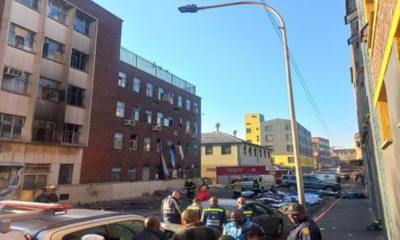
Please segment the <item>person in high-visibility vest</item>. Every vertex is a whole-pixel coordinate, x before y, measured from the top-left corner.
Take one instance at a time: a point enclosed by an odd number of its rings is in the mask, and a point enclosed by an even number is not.
[[[191,205],[186,208],[194,211],[198,214],[199,218],[200,219],[202,215],[203,209],[203,208],[200,203],[200,200],[196,198],[194,199],[193,200]]]
[[[211,197],[209,201],[210,206],[204,209],[203,212],[201,220],[206,227],[210,227],[218,230],[222,232],[224,226],[227,221],[227,219],[226,212],[224,208],[218,205],[218,198],[216,197]]]
[[[246,204],[246,199],[243,197],[239,197],[237,200],[238,209],[242,210],[246,218],[248,218],[251,222],[253,215],[254,217],[254,213],[251,208],[249,208]]]
[[[256,177],[253,182],[252,190],[254,193],[254,197],[255,197],[259,194],[260,190],[260,186],[258,181]]]

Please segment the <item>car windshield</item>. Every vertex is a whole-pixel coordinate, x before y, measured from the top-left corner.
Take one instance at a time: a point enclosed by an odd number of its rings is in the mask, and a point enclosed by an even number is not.
[[[256,178],[254,177],[244,177],[242,181],[245,181],[243,182],[248,181],[252,181]]]

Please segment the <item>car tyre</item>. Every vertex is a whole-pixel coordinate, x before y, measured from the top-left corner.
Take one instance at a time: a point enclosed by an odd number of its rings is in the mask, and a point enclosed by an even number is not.
[[[292,185],[294,184],[290,185],[289,186],[289,190],[292,191],[296,191],[297,189],[296,185]]]

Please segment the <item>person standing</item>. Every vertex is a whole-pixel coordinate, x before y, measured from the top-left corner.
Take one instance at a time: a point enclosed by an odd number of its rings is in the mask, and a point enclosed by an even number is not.
[[[234,192],[233,197],[236,199],[240,197],[241,196],[242,188],[242,183],[240,178],[239,180],[238,180],[233,184],[233,188]]]
[[[246,218],[250,220],[251,222],[253,215],[254,217],[254,213],[246,204],[246,199],[243,197],[239,197],[237,200],[238,209],[242,210]]]
[[[57,194],[56,193],[56,186],[52,185],[51,185],[47,187],[47,191],[49,191],[48,200],[49,203],[57,203],[59,200],[59,198]]]
[[[202,186],[200,190],[197,195],[197,199],[199,199],[199,201],[206,201],[210,199],[211,197],[211,195],[207,187],[206,186]]]
[[[254,193],[254,197],[258,195],[260,191],[260,187],[259,183],[257,179],[257,178],[258,177],[254,178],[253,183],[252,190]]]
[[[161,214],[162,212],[164,222],[177,224],[181,224],[181,213],[178,201],[180,199],[181,195],[178,191],[174,191],[173,193],[162,201],[161,208]]]
[[[191,179],[187,179],[184,185],[185,188],[187,192],[187,197],[190,203],[193,199],[194,199],[196,187],[196,184],[192,182],[192,180]]]
[[[217,230],[212,228],[206,227],[200,222],[197,214],[195,211],[188,209],[184,211],[183,211],[181,219],[182,225],[185,226],[185,230],[175,233],[171,238],[171,240],[218,240],[218,239],[221,235],[221,233]]]
[[[311,218],[306,215],[306,211],[303,205],[295,203],[288,206],[288,209],[284,212],[295,225],[289,234],[286,240],[321,240],[322,238],[319,228],[312,218]]]
[[[191,205],[187,207],[187,209],[195,211],[198,215],[200,220],[200,218],[201,218],[203,210],[203,208],[200,203],[199,199],[195,198],[195,200],[194,198]]]
[[[49,191],[48,193],[47,188],[46,186],[42,188],[42,193],[37,196],[34,198],[34,202],[43,203],[49,203]]]
[[[227,224],[226,225],[223,231],[223,235],[229,235],[233,237],[237,240],[245,240],[245,238],[242,232],[242,229],[254,227],[252,228],[260,228],[260,231],[263,231],[261,227],[257,224],[252,222],[246,218],[242,210],[236,209],[231,212],[231,219],[232,221]]]
[[[210,227],[219,230],[221,233],[224,225],[227,221],[226,212],[224,208],[218,205],[218,198],[216,197],[212,197],[209,201],[210,207],[204,209],[201,219],[201,221],[206,227]]]
[[[161,224],[159,219],[155,216],[150,216],[145,219],[144,225],[144,229],[132,238],[132,240],[140,240],[144,239],[149,240],[164,240],[165,237],[163,232],[160,230]]]

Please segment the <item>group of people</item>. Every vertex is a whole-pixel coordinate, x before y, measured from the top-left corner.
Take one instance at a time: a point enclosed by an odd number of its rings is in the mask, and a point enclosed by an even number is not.
[[[230,221],[228,221],[226,211],[223,207],[218,204],[218,198],[214,196],[209,199],[209,206],[203,207],[200,200],[195,198],[190,206],[182,212],[178,203],[181,195],[178,191],[174,191],[171,195],[164,199],[161,206],[161,210],[164,222],[185,225],[185,230],[176,234],[171,238],[174,240],[187,240],[185,239],[196,240],[204,239],[211,240],[225,239],[248,240],[260,240],[271,239],[265,233],[261,226],[253,221],[254,212],[247,206],[246,199],[242,197],[237,198],[237,209],[233,210],[230,215]],[[306,215],[306,210],[301,204],[291,204],[285,213],[295,225],[287,240],[305,239],[310,240],[321,240],[321,235],[319,229],[314,221]]]
[[[59,199],[56,193],[56,186],[52,185],[50,185],[42,188],[42,193],[37,196],[34,198],[34,202],[45,203],[56,203],[60,200]]]

